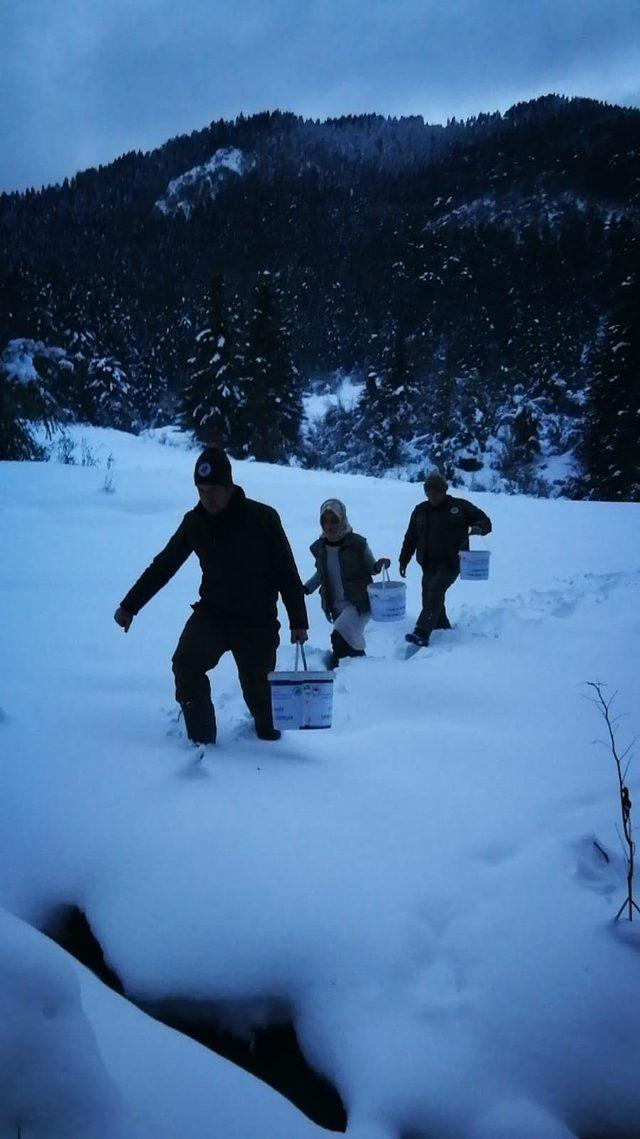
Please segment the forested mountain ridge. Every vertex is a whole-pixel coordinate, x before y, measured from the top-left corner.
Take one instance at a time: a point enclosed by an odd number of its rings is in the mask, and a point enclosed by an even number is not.
[[[638,497],[638,348],[633,319],[639,293],[636,273],[640,216],[640,111],[549,95],[505,112],[432,127],[416,117],[349,116],[320,123],[277,112],[217,123],[146,154],[133,153],[43,191],[0,196],[0,346],[4,359],[0,425],[43,414],[135,428],[178,417],[202,437],[216,436],[235,453],[282,460],[296,452],[306,463],[377,472],[441,464],[456,481],[474,475],[477,484],[605,497]],[[331,390],[346,373],[359,385],[360,400],[348,409],[328,400],[328,415],[301,430],[304,392]],[[36,379],[17,381],[16,352],[31,360]]]

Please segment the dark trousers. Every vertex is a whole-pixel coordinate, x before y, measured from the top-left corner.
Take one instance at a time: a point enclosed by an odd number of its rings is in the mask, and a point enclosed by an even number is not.
[[[350,646],[340,633],[334,630],[331,634],[332,651],[329,655],[327,667],[333,670],[337,668],[341,659],[356,657],[361,657],[365,655],[364,650],[358,650]]]
[[[458,572],[453,572],[449,565],[436,565],[433,569],[423,570],[422,585],[422,609],[416,623],[416,630],[428,638],[434,629],[450,627],[445,607],[445,593],[458,576]]]
[[[184,707],[193,701],[199,709],[211,707],[211,690],[207,672],[214,668],[226,651],[231,651],[234,657],[245,702],[259,728],[273,728],[270,693],[267,674],[275,669],[276,652],[280,637],[275,629],[257,627],[248,621],[208,611],[204,606],[198,606],[187,622],[181,635],[172,660],[177,701]]]

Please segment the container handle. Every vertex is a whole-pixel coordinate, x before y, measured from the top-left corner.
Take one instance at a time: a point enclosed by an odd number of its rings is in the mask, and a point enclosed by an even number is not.
[[[460,552],[464,552],[464,542],[465,541],[467,542],[469,552],[472,549],[470,540],[472,535],[468,532],[466,539],[463,541],[463,544],[460,549]],[[473,535],[474,538],[484,538],[488,536],[485,534],[481,534],[477,535]]]
[[[299,656],[301,653],[302,657],[303,666],[304,672],[308,670],[305,651],[303,645],[297,642],[295,652],[295,671],[299,671]]]
[[[388,568],[385,566],[382,573],[382,584],[383,590],[390,582],[390,576]]]

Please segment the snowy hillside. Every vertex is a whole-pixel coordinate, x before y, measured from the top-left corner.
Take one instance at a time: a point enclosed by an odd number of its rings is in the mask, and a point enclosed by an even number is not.
[[[115,607],[194,502],[193,455],[171,432],[142,436],[73,427],[78,456],[91,452],[99,465],[0,463],[0,603],[3,611],[1,904],[7,912],[0,925],[0,1135],[48,1139],[312,1139],[328,1132],[255,1077],[149,1017],[151,1010],[189,1026],[208,1019],[239,1038],[270,1022],[292,1023],[307,1063],[337,1090],[354,1139],[557,1139],[640,1136],[640,1087],[638,1077],[640,923],[611,922],[626,893],[615,770],[584,682],[598,679],[617,690],[622,745],[637,735],[640,566],[639,506],[468,493],[492,520],[490,581],[456,583],[449,595],[453,631],[435,633],[430,648],[405,661],[403,637],[419,607],[419,574],[413,562],[408,574],[409,612],[405,624],[368,626],[367,658],[342,664],[335,678],[334,727],[328,732],[286,733],[276,745],[257,742],[228,655],[212,676],[220,740],[198,764],[174,712],[170,658],[200,581],[193,558],[122,634],[111,618]],[[367,535],[375,555],[396,558],[411,509],[422,498],[419,484],[238,462],[233,473],[248,494],[278,508],[303,577],[310,572],[319,503],[330,494],[345,499],[355,529]],[[60,948],[23,923],[48,931],[71,905],[82,911],[130,1002],[105,987]],[[311,661],[316,665],[330,633],[315,596],[309,600]],[[293,653],[284,628],[278,667],[292,668]],[[640,801],[639,756],[628,774],[632,799]]]
[[[179,212],[188,219],[195,205],[199,202],[214,198],[222,182],[230,172],[236,175],[243,175],[249,165],[241,150],[230,147],[220,149],[206,162],[189,170],[170,181],[164,195],[154,203],[163,215],[174,216]]]
[[[292,457],[304,467],[370,475],[414,476],[434,465],[446,470],[452,483],[481,491],[618,501],[640,501],[637,437],[640,281],[640,109],[551,95],[441,126],[425,123],[421,116],[346,115],[322,122],[275,110],[216,122],[144,154],[135,151],[39,193],[0,195],[0,401],[11,438],[0,438],[0,459],[35,457],[19,426],[41,414],[3,356],[18,342],[34,346],[34,372],[57,420],[134,431],[178,421],[202,439],[221,438],[235,457],[276,463]],[[343,398],[345,377],[359,398]],[[257,449],[253,421],[264,424]]]

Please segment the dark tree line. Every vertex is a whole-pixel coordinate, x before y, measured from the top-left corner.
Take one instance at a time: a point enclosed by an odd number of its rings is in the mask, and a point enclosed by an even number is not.
[[[637,495],[637,471],[623,438],[637,391],[637,339],[626,333],[640,222],[640,113],[585,100],[549,96],[500,113],[432,127],[417,117],[352,116],[320,123],[277,112],[224,122],[170,142],[152,154],[133,153],[43,191],[0,196],[0,353],[19,340],[39,346],[39,385],[59,417],[135,429],[178,418],[202,437],[222,437],[233,452],[278,460],[295,453],[307,462],[375,472],[439,461],[454,478],[491,461],[514,486],[522,486],[545,454],[572,454],[582,466],[566,483],[573,493],[621,497]],[[303,392],[339,373],[354,375],[363,395],[354,410],[333,406],[324,421],[301,434]],[[28,391],[6,363],[0,370],[2,421],[29,425]],[[623,415],[608,414],[614,401]]]
[[[214,276],[209,296],[208,324],[196,334],[196,353],[188,362],[192,367],[180,403],[180,422],[203,443],[220,443],[234,455],[283,462],[298,449],[302,416],[301,381],[290,355],[287,331],[281,316],[279,291],[267,270],[258,275],[246,326],[242,324],[236,300],[229,305],[226,299],[222,277]]]
[[[635,268],[621,284],[614,308],[603,324],[594,353],[593,378],[590,386],[582,448],[585,470],[580,491],[587,497],[606,500],[625,499],[640,501],[640,255]]]

